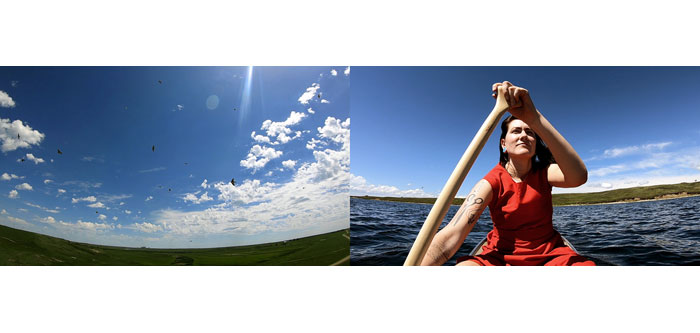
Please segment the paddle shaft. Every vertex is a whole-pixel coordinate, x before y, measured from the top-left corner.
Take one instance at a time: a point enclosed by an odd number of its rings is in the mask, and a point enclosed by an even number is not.
[[[496,126],[502,115],[507,111],[508,107],[507,103],[501,94],[498,94],[496,104],[491,112],[475,136],[460,160],[437,199],[423,225],[412,247],[403,266],[411,266],[420,265],[438,229],[467,174]]]

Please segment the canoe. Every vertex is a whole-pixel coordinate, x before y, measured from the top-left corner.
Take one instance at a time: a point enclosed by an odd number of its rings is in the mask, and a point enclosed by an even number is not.
[[[487,237],[484,237],[478,244],[478,245],[474,247],[474,249],[470,252],[469,256],[474,256],[480,254],[483,250],[483,246],[485,246],[487,242]],[[577,253],[579,253],[578,252],[570,242],[562,235],[563,236],[561,236],[564,242],[564,244],[573,250]]]

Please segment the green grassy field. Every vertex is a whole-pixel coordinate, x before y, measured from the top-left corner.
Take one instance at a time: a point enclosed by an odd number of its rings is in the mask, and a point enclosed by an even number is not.
[[[694,195],[700,195],[700,182],[694,182],[692,183],[685,183],[628,188],[601,192],[589,193],[559,194],[553,194],[553,202],[554,206],[569,205],[598,204],[602,203],[625,202],[631,202],[645,200],[651,200]],[[391,201],[415,203],[434,204],[436,198],[377,197],[369,196],[352,196],[356,198],[372,200]],[[464,198],[455,198],[452,204],[459,205],[463,204]]]
[[[75,265],[82,266],[105,265],[154,265],[158,266],[181,265],[269,265],[276,266],[299,265],[349,265],[349,252],[350,246],[349,229],[289,241],[245,246],[198,249],[159,249],[104,246],[75,242],[31,232],[24,231],[0,225],[0,265]]]

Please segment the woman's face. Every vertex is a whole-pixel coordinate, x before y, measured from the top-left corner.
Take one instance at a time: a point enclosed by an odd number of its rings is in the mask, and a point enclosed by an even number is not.
[[[530,159],[535,155],[536,143],[536,139],[535,132],[525,123],[519,119],[515,119],[508,124],[508,130],[504,139],[501,139],[501,148],[505,147],[506,151],[508,154],[509,158],[525,158]]]

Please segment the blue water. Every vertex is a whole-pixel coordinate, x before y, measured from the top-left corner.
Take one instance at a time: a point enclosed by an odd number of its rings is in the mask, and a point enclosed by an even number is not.
[[[553,217],[554,227],[571,242],[579,253],[591,259],[599,265],[637,266],[642,265],[700,265],[700,196],[677,199],[619,204],[555,207]],[[351,265],[402,265],[432,205],[377,201],[351,198],[350,220],[351,224]],[[463,255],[468,255],[471,250],[493,227],[487,208],[458,252],[446,265],[455,265],[455,259]],[[459,206],[451,206],[440,228],[447,224],[458,210]]]

